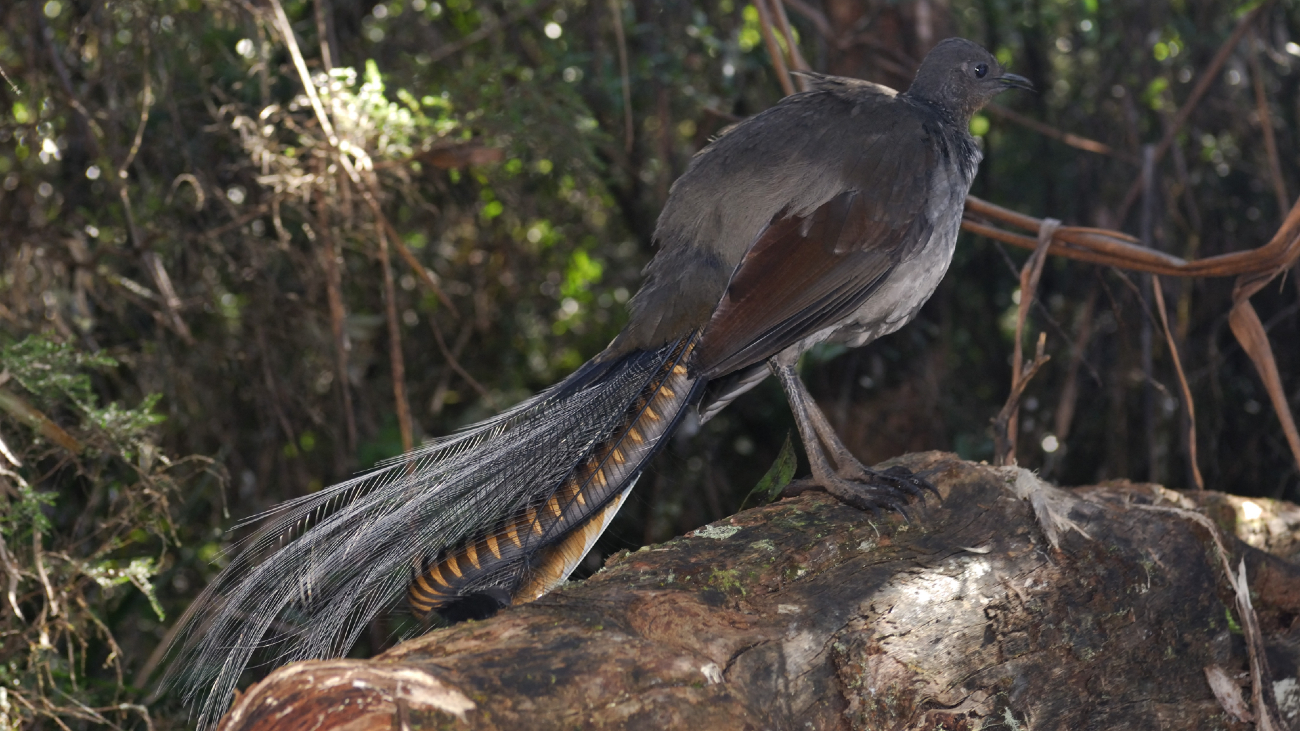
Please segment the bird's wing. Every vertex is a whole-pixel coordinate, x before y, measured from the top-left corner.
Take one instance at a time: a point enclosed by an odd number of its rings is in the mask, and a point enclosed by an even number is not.
[[[859,158],[842,167],[843,191],[807,213],[781,211],[759,234],[736,268],[699,344],[694,368],[705,377],[714,378],[767,359],[809,335],[840,322],[859,308],[888,277],[899,262],[911,258],[930,238],[935,225],[926,209],[938,156],[927,135],[918,129],[913,135],[879,135],[861,147]]]

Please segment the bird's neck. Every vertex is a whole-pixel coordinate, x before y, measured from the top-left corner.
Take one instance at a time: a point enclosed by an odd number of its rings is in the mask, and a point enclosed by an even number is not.
[[[968,135],[970,121],[978,109],[972,108],[967,108],[926,95],[917,94],[910,89],[899,96],[906,98],[937,117],[945,124],[957,129]]]

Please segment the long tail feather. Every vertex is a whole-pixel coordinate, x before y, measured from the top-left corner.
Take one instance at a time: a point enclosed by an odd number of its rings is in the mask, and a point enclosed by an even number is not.
[[[346,654],[372,619],[407,600],[422,618],[434,610],[451,619],[482,614],[504,604],[531,601],[565,580],[611,520],[645,465],[699,391],[685,365],[698,337],[693,335],[653,351],[634,352],[612,362],[593,361],[551,389],[497,417],[384,464],[372,472],[283,505],[254,519],[264,522],[186,614],[166,680],[183,687],[186,700],[197,705],[200,730],[213,724],[229,703],[241,674],[256,654],[270,656],[274,664]]]

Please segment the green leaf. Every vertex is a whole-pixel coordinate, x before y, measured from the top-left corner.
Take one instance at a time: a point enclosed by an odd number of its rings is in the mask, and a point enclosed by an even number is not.
[[[752,497],[759,496],[762,504],[771,503],[780,493],[791,482],[797,466],[797,460],[788,431],[785,441],[776,459],[765,475],[761,478],[742,503],[741,509],[745,508]]]
[[[160,622],[165,620],[165,613],[158,599],[152,580],[160,570],[159,564],[151,558],[137,558],[122,566],[121,561],[109,560],[85,567],[83,573],[92,579],[101,587],[108,588],[129,582],[145,595]]]
[[[117,365],[116,361],[106,356],[81,353],[68,344],[55,342],[41,335],[32,335],[18,342],[5,346],[0,354],[3,365],[24,388],[38,397],[52,400],[64,395],[84,409],[93,408],[95,401],[89,377],[77,371],[85,367],[111,368]]]

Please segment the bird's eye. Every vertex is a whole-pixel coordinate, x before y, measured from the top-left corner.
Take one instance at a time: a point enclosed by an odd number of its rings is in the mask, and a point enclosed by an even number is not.
[[[988,65],[984,63],[979,63],[975,68],[974,72],[976,77],[981,79],[985,77],[988,71]]]

